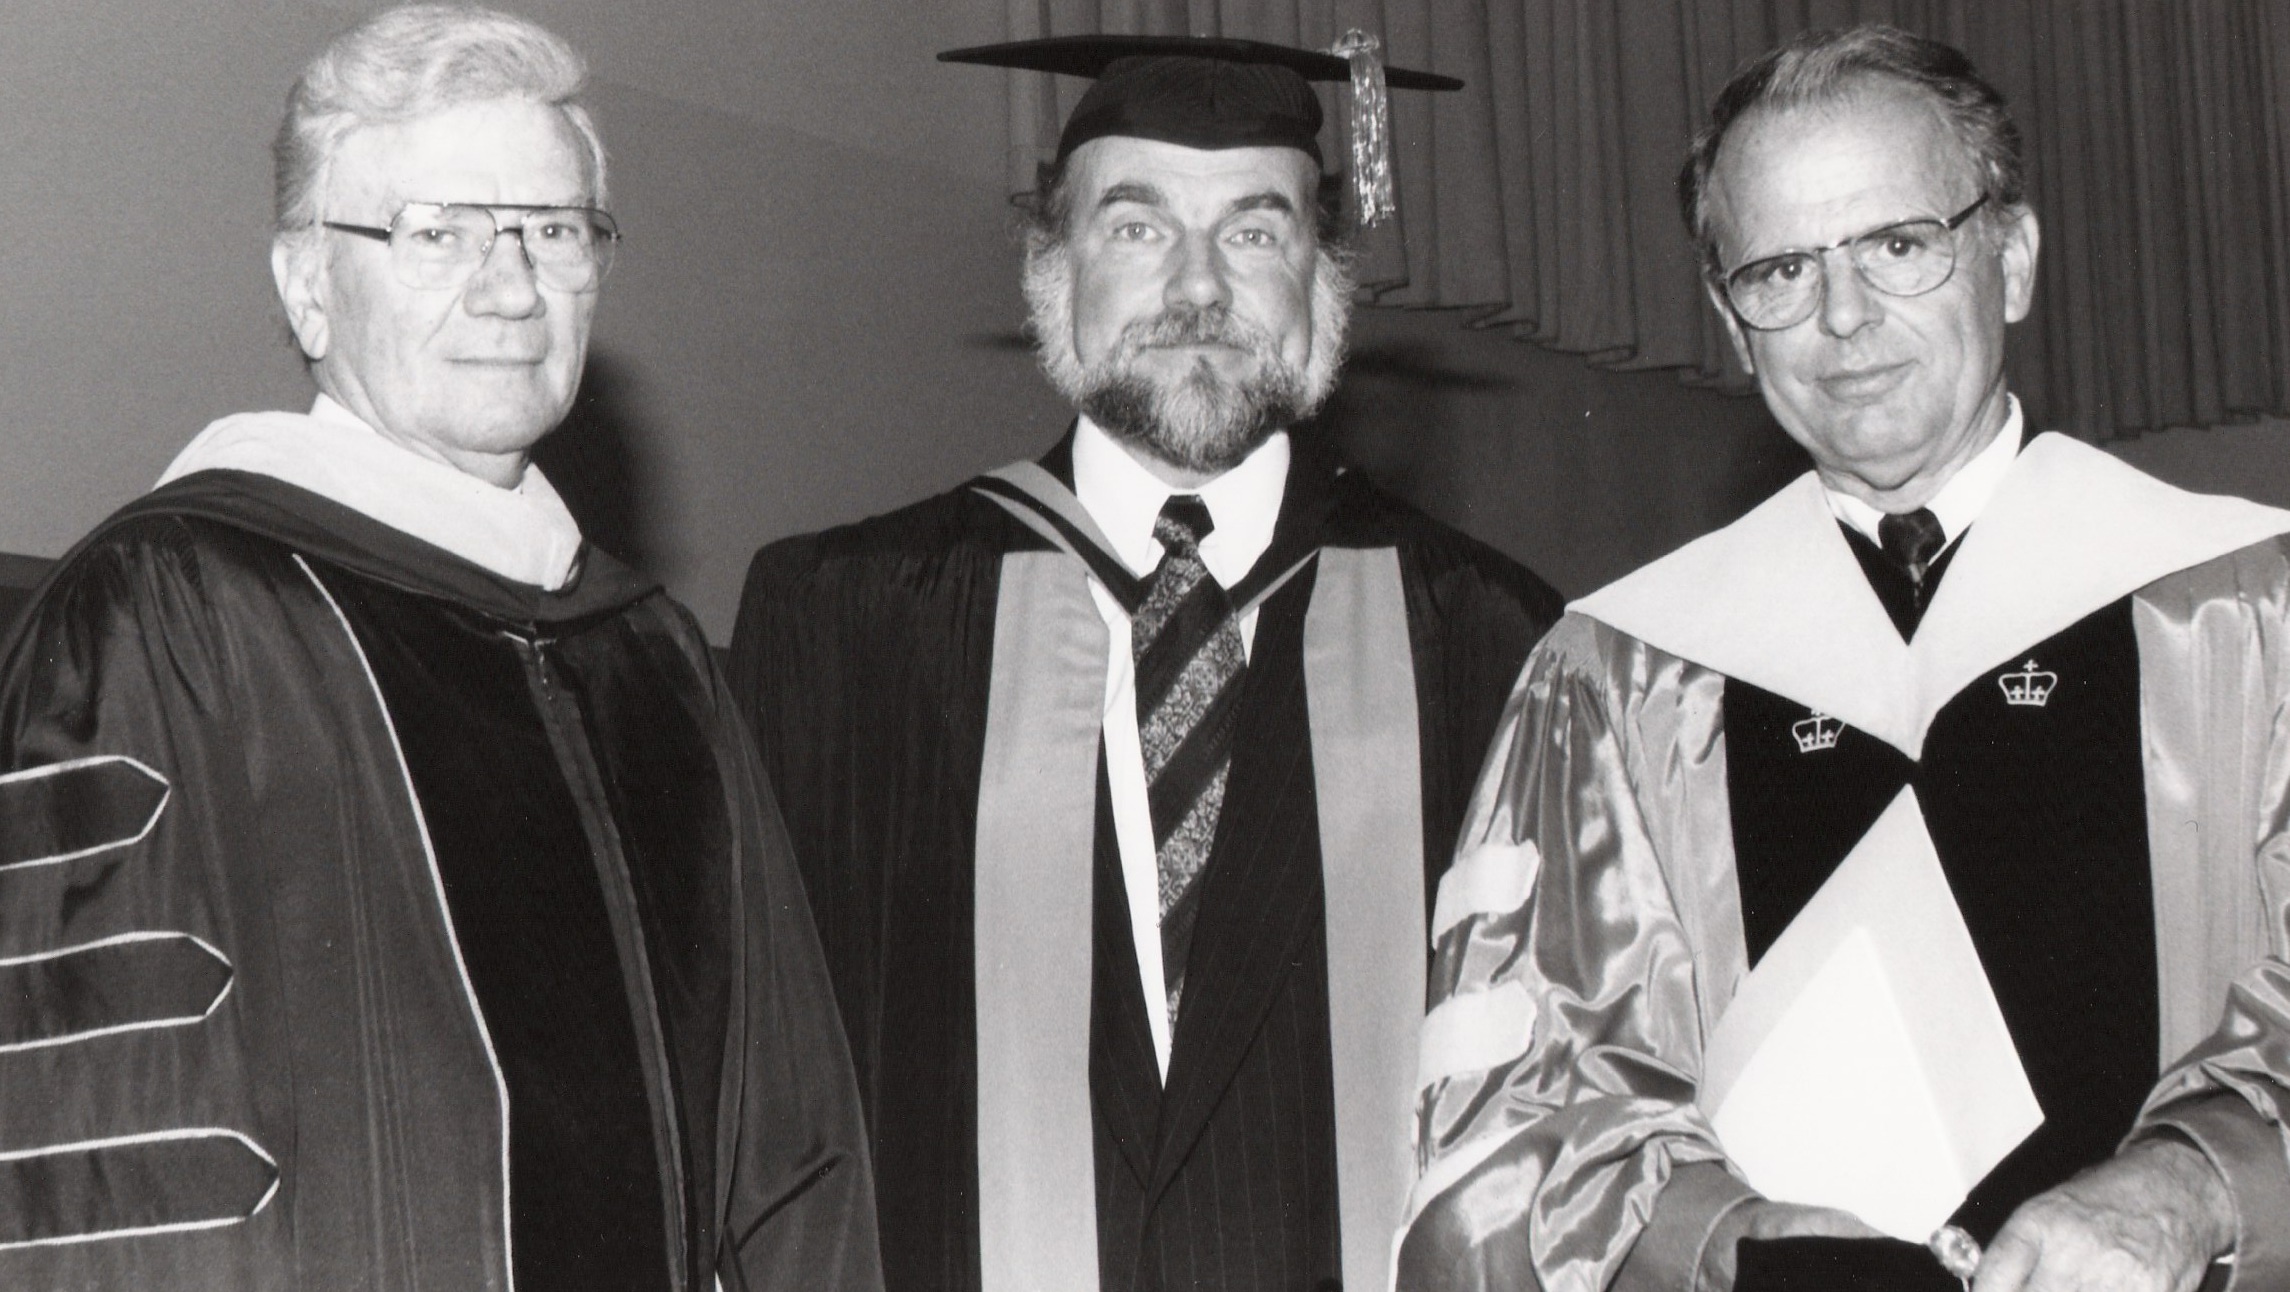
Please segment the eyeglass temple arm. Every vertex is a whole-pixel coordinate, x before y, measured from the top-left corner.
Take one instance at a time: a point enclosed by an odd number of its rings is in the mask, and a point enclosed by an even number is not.
[[[379,227],[348,224],[331,221],[319,221],[323,227],[368,238],[387,243],[394,237],[391,230]],[[616,242],[624,239],[625,234],[617,228],[609,229],[598,228],[593,231],[598,240]],[[496,223],[495,236],[503,232],[515,232],[522,244],[524,225],[501,226]],[[535,207],[530,209],[538,210],[554,208]]]

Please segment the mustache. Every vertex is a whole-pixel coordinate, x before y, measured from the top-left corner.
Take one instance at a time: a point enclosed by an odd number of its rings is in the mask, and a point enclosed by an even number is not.
[[[1120,350],[1129,355],[1145,349],[1199,345],[1223,345],[1260,355],[1272,349],[1270,335],[1234,316],[1226,305],[1193,306],[1177,304],[1150,318],[1134,321],[1122,331]]]

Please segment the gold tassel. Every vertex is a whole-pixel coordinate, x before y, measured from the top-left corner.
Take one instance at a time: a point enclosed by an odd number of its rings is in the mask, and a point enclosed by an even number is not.
[[[1396,212],[1389,140],[1388,95],[1379,39],[1356,28],[1347,30],[1328,51],[1349,62],[1352,89],[1349,127],[1351,162],[1359,226],[1365,228],[1379,224]]]

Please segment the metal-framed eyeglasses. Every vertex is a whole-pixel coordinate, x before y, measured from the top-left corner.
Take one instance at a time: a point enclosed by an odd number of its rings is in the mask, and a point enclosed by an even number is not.
[[[1723,274],[1720,280],[1725,298],[1741,325],[1757,331],[1775,331],[1795,326],[1816,313],[1827,287],[1827,253],[1843,248],[1857,273],[1873,290],[1895,297],[1914,297],[1934,291],[1950,279],[1958,259],[1958,229],[1989,200],[1985,193],[1951,218],[1901,221],[1818,248],[1789,251],[1752,261]]]
[[[584,206],[408,202],[385,228],[323,220],[324,228],[385,242],[397,279],[405,286],[424,290],[455,289],[467,283],[485,262],[500,233],[514,233],[538,283],[553,289],[578,293],[596,290],[608,270],[621,235],[613,218],[601,209]]]

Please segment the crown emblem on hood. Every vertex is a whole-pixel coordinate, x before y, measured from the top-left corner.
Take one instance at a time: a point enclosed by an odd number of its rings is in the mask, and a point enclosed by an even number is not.
[[[2058,682],[2057,673],[2040,669],[2032,658],[2025,663],[2020,671],[2002,674],[1997,680],[2008,706],[2044,707]]]
[[[1839,719],[1814,711],[1808,717],[1793,724],[1790,731],[1801,753],[1812,753],[1833,748],[1840,738],[1844,725]]]

